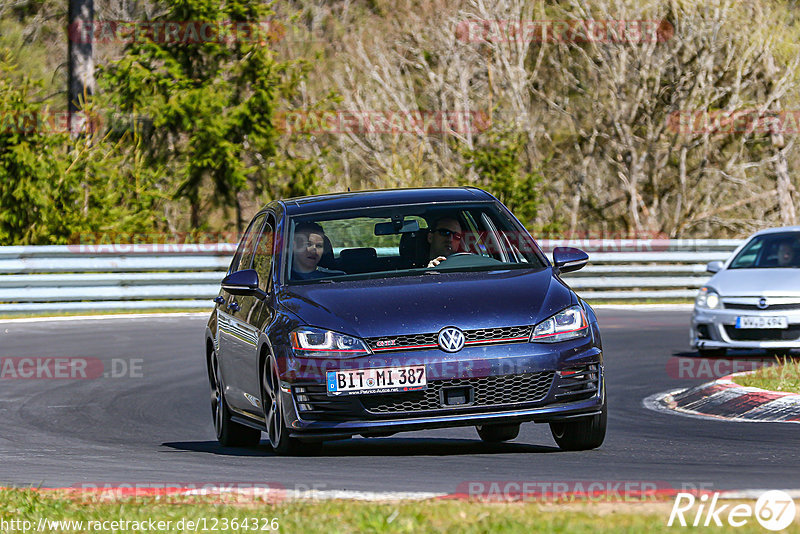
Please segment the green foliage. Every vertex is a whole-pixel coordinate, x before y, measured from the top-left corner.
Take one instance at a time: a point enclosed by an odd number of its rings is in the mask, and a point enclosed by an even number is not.
[[[67,242],[73,234],[90,230],[105,219],[107,203],[103,202],[105,178],[110,163],[102,153],[94,148],[89,138],[71,142],[67,131],[66,116],[62,113],[53,112],[38,102],[41,98],[39,85],[20,73],[8,50],[1,50],[0,55],[0,121],[0,215],[0,244],[47,244]]]
[[[276,61],[270,46],[271,33],[255,23],[269,20],[273,13],[267,4],[238,0],[221,4],[212,0],[181,0],[170,4],[158,21],[217,21],[223,24],[251,23],[249,34],[237,33],[219,42],[166,42],[162,39],[133,42],[123,56],[103,70],[100,77],[103,89],[113,93],[115,104],[122,112],[147,116],[152,122],[151,136],[135,139],[147,166],[159,168],[174,178],[174,197],[187,199],[191,207],[191,227],[198,228],[203,195],[210,188],[210,205],[215,206],[237,206],[238,227],[242,226],[238,195],[252,183],[253,190],[274,191],[270,180],[280,180],[291,195],[313,192],[318,168],[303,161],[284,161],[276,149],[279,133],[275,124],[276,111],[282,100],[292,95],[307,70],[302,61]],[[274,171],[279,169],[289,174],[276,177]]]
[[[0,49],[0,176],[0,244],[62,244],[77,240],[79,236],[105,230],[146,232],[154,227],[154,203],[157,193],[146,180],[141,180],[140,175],[147,173],[134,163],[127,165],[127,155],[107,139],[102,139],[96,134],[72,139],[67,132],[67,118],[64,113],[52,111],[42,104],[41,86],[20,72],[9,51]],[[87,116],[93,116],[92,110],[86,110]]]
[[[523,132],[503,131],[505,132],[489,132],[473,150],[467,150],[463,153],[467,159],[467,167],[475,170],[480,178],[482,185],[502,202],[528,227],[532,227],[541,203],[540,185],[542,181],[542,175],[538,169],[528,172],[523,159],[527,138]]]
[[[47,135],[36,126],[44,110],[42,106],[33,102],[32,93],[36,92],[36,85],[26,78],[17,82],[18,68],[11,60],[11,52],[3,48],[0,52],[0,207],[0,243],[30,242],[31,238],[39,233],[39,225],[47,206],[49,180],[57,174],[57,163],[47,156],[60,144],[58,138]]]
[[[88,138],[72,139],[63,128],[51,127],[64,103],[66,9],[57,0],[23,0],[0,12],[0,70],[0,244],[63,243],[82,233],[178,233],[232,230],[230,211],[235,211],[238,228],[266,200],[346,189],[453,184],[468,174],[508,205],[531,230],[555,234],[568,226],[591,232],[665,232],[672,236],[736,234],[779,222],[797,196],[774,207],[774,155],[779,141],[766,134],[683,136],[664,128],[672,113],[757,108],[774,100],[774,109],[797,110],[800,84],[795,63],[800,19],[787,2],[722,3],[717,11],[698,8],[697,2],[553,2],[534,8],[520,4],[499,19],[609,19],[609,5],[619,20],[670,20],[675,36],[650,48],[636,43],[531,43],[526,50],[452,41],[450,33],[460,20],[458,4],[364,0],[348,3],[186,0],[126,5],[120,17],[142,22],[147,13],[159,13],[156,21],[270,22],[268,27],[251,26],[248,36],[215,42],[150,40],[139,31],[131,44],[100,42],[95,49],[99,81],[92,106],[102,112],[105,129]],[[281,130],[282,112],[304,117],[325,109],[372,112],[407,107],[425,110],[482,109],[485,105],[529,128],[440,136],[325,133]],[[787,139],[784,151],[791,174],[800,161],[797,147]],[[20,128],[50,114],[48,128]],[[517,64],[525,73],[506,69]]]

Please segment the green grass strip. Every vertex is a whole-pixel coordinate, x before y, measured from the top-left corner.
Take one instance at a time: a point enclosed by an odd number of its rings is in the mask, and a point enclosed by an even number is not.
[[[409,501],[386,503],[335,500],[317,501],[250,502],[243,504],[227,504],[211,497],[139,497],[107,500],[97,496],[44,492],[33,490],[0,490],[0,526],[10,527],[12,521],[29,521],[34,532],[44,518],[49,521],[81,521],[82,525],[46,524],[43,532],[98,532],[96,520],[112,528],[111,521],[129,521],[108,532],[208,532],[362,533],[533,533],[665,533],[685,530],[747,533],[764,531],[752,517],[745,527],[701,528],[666,526],[673,500],[630,503],[486,503],[455,501]],[[800,532],[800,525],[794,523],[785,532]],[[20,529],[5,528],[2,532],[24,532]]]
[[[800,394],[800,360],[789,358],[777,359],[778,365],[763,367],[754,372],[739,376],[734,378],[735,383],[744,386],[755,387],[771,391],[795,393]]]

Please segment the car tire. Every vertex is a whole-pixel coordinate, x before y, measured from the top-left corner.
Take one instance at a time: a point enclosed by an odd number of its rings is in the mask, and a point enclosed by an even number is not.
[[[211,400],[212,418],[218,442],[224,447],[254,447],[260,443],[261,431],[257,429],[242,425],[233,421],[225,397],[219,369],[219,364],[216,352],[212,352],[210,361],[209,378],[211,390]]]
[[[698,352],[701,357],[725,357],[727,350],[724,348],[715,348],[711,349],[697,348]]]
[[[268,442],[276,454],[287,456],[312,455],[318,452],[322,446],[322,442],[304,442],[296,438],[290,437],[284,420],[283,397],[279,385],[280,384],[277,365],[271,356],[266,359],[262,371],[262,403],[267,431]]]
[[[520,428],[520,424],[495,424],[475,426],[479,436],[483,442],[492,443],[497,443],[512,440],[518,436]]]
[[[605,437],[607,424],[607,404],[604,398],[600,414],[570,421],[551,422],[550,426],[553,437],[562,450],[575,451],[594,449],[600,446],[603,442]]]

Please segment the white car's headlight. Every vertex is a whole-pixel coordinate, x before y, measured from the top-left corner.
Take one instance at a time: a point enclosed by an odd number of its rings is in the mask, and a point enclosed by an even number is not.
[[[358,338],[335,332],[313,327],[300,327],[290,333],[291,343],[296,355],[308,357],[344,359],[372,354],[363,341]]]
[[[707,287],[702,287],[696,297],[695,304],[698,308],[717,309],[721,308],[720,298],[718,293],[712,289]]]
[[[588,323],[583,310],[580,306],[577,305],[563,310],[538,324],[534,328],[530,341],[535,342],[558,342],[585,336],[589,333]]]

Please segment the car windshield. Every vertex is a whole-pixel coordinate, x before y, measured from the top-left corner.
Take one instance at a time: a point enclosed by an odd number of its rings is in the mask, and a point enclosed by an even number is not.
[[[766,268],[800,268],[800,232],[785,232],[783,233],[771,233],[757,236],[747,243],[731,263],[729,269]]]
[[[312,283],[322,281],[388,277],[430,273],[523,268],[540,269],[546,266],[546,261],[528,233],[492,203],[395,206],[299,216],[290,219],[286,253],[285,273],[291,283]]]

